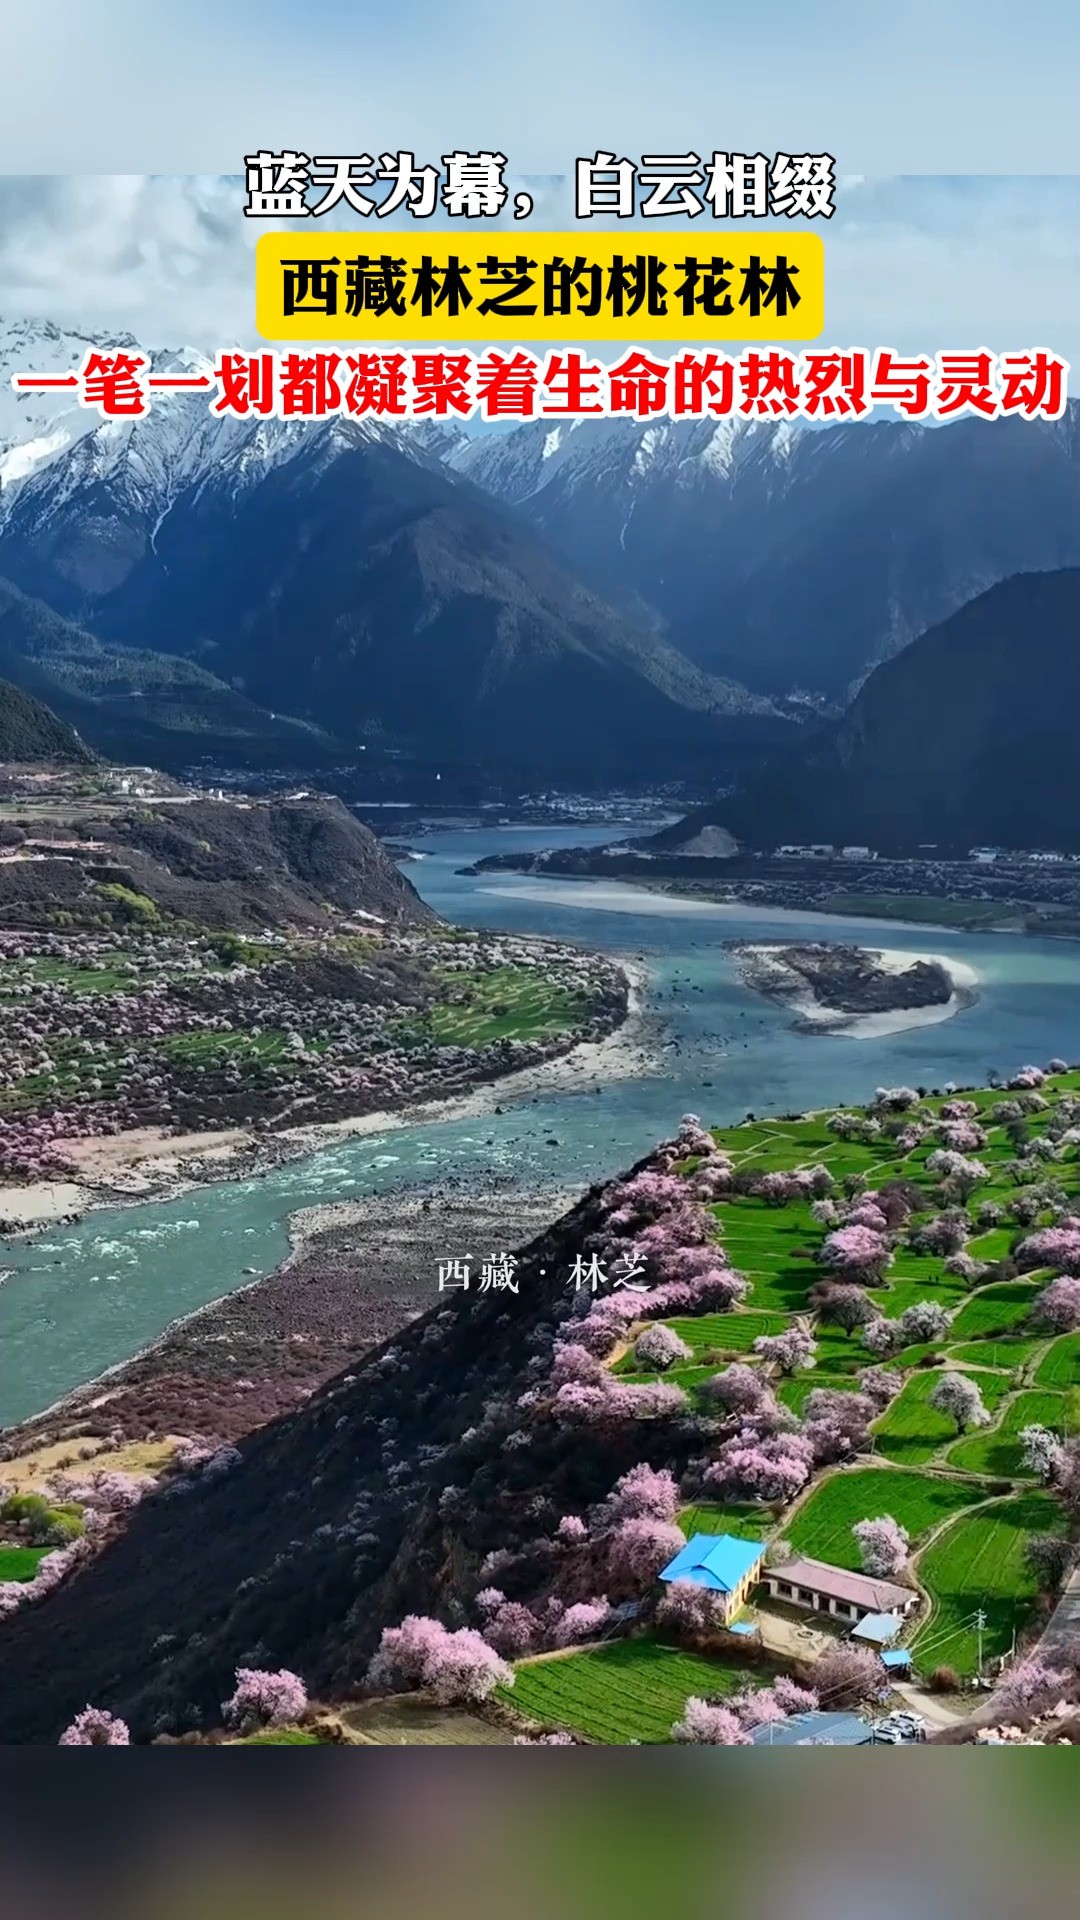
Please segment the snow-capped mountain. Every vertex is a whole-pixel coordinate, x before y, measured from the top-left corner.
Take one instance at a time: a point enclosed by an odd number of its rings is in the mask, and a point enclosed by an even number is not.
[[[304,422],[214,415],[203,394],[156,394],[151,412],[140,418],[103,421],[96,410],[78,406],[65,393],[14,391],[10,377],[17,372],[63,373],[79,367],[89,347],[122,348],[144,354],[158,371],[202,372],[212,363],[199,348],[150,350],[131,336],[85,335],[37,321],[0,326],[0,536],[8,536],[8,557],[31,548],[49,559],[45,567],[13,566],[21,582],[67,612],[85,612],[84,599],[115,586],[144,538],[152,548],[163,520],[180,496],[206,482],[235,498],[321,437],[329,457],[371,439],[407,446],[407,435],[380,421],[333,422],[322,428]],[[427,459],[426,442],[416,441],[412,456]],[[48,590],[50,573],[60,577],[59,592]]]
[[[131,336],[94,336],[59,327],[45,320],[0,321],[0,487],[5,489],[59,456],[100,423],[98,415],[76,405],[69,394],[14,390],[11,377],[17,373],[65,374],[80,366],[89,347],[135,347]]]
[[[104,422],[52,395],[17,416],[5,450],[9,478],[0,495],[0,572],[24,598],[13,602],[21,633],[43,625],[48,667],[71,678],[79,631],[108,650],[113,681],[135,649],[184,658],[272,716],[291,715],[341,741],[376,732],[438,752],[581,776],[707,766],[730,726],[770,738],[788,728],[768,700],[700,671],[649,629],[613,611],[540,543],[526,518],[445,462],[453,434],[371,420],[310,423],[214,416],[202,395],[159,396],[144,418]],[[87,340],[41,328],[15,331],[6,346],[10,370],[65,370],[81,363]],[[195,702],[192,688],[155,667],[164,705]],[[150,359],[186,370],[206,363],[191,349]],[[61,637],[32,611],[36,601],[68,624]],[[202,687],[198,725],[221,694]]]
[[[809,686],[836,698],[871,667],[985,588],[1015,572],[1074,564],[1080,557],[1077,402],[1060,422],[964,420],[941,428],[885,421],[818,428],[790,422],[601,420],[559,425],[541,421],[458,444],[448,456],[458,470],[525,513],[575,569],[616,603],[658,626],[671,642],[702,665],[774,694]]]

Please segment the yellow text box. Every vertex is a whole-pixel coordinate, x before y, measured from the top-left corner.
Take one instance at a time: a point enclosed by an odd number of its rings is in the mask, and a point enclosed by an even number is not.
[[[267,340],[469,341],[594,340],[806,340],[820,336],[824,323],[823,241],[815,233],[724,231],[557,233],[418,231],[385,233],[375,230],[271,232],[259,238],[256,251],[256,312],[258,331]]]

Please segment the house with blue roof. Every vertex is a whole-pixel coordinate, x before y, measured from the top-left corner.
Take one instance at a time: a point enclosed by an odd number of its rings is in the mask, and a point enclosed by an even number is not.
[[[660,1572],[659,1578],[666,1583],[681,1581],[706,1588],[716,1596],[719,1610],[725,1623],[734,1618],[746,1601],[749,1591],[759,1578],[765,1552],[764,1543],[729,1535],[718,1536],[700,1533],[694,1535],[685,1546]]]
[[[790,1716],[784,1721],[763,1725],[751,1730],[750,1738],[753,1745],[787,1747],[797,1745],[860,1746],[874,1744],[874,1730],[870,1723],[853,1713],[820,1711],[810,1711]]]

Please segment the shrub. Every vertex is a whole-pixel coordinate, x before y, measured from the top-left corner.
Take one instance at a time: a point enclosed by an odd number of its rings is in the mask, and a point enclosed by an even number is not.
[[[946,1694],[959,1692],[961,1684],[959,1676],[955,1669],[947,1665],[940,1665],[931,1672],[927,1682],[930,1692],[937,1694]]]

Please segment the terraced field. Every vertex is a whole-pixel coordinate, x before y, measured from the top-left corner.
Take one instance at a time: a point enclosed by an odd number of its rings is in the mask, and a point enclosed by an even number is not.
[[[1045,1390],[1020,1392],[1005,1408],[998,1425],[968,1437],[948,1450],[948,1463],[965,1471],[1013,1479],[1031,1477],[1023,1462],[1019,1433],[1031,1424],[1044,1426],[1066,1438],[1070,1432],[1067,1395]]]
[[[959,1307],[969,1290],[955,1278],[943,1273],[939,1261],[935,1270],[924,1277],[907,1277],[910,1272],[909,1264],[900,1256],[897,1262],[897,1270],[890,1274],[890,1286],[871,1290],[871,1298],[885,1318],[898,1319],[909,1307],[929,1301],[939,1305],[950,1312]],[[912,1264],[917,1257],[912,1255]]]
[[[1035,1379],[1037,1386],[1062,1390],[1080,1387],[1080,1333],[1073,1333],[1060,1338],[1051,1345],[1036,1371]]]
[[[547,1039],[578,1025],[585,1010],[584,998],[544,980],[536,970],[506,967],[493,969],[487,974],[471,980],[465,988],[463,1004],[441,1004],[432,1009],[423,1025],[438,1044],[481,1048],[498,1039]],[[460,975],[446,975],[457,993],[462,991]]]
[[[979,1337],[1007,1333],[1018,1327],[1027,1319],[1032,1303],[1041,1289],[1040,1282],[1026,1282],[991,1284],[972,1296],[960,1310],[950,1329],[951,1340],[968,1341]]]
[[[784,1534],[798,1552],[852,1570],[860,1570],[861,1560],[851,1529],[858,1520],[889,1514],[906,1528],[914,1545],[953,1515],[978,1500],[980,1491],[960,1482],[917,1472],[871,1468],[842,1470],[825,1480],[791,1519],[785,1523]]]
[[[928,1462],[957,1435],[955,1423],[928,1404],[930,1395],[941,1378],[941,1370],[928,1370],[914,1374],[907,1380],[901,1392],[874,1428],[877,1451],[900,1464],[911,1466]],[[1008,1391],[1009,1383],[1005,1376],[989,1372],[979,1377],[979,1389],[989,1412]]]
[[[500,1697],[523,1714],[552,1726],[569,1727],[602,1744],[666,1743],[688,1697],[731,1693],[751,1678],[765,1677],[756,1668],[754,1675],[644,1638],[611,1642],[598,1648],[517,1665],[513,1689],[500,1690]]]
[[[1036,1584],[1025,1562],[1025,1547],[1031,1536],[1061,1530],[1060,1510],[1049,1494],[1033,1491],[992,1505],[954,1522],[924,1554],[919,1563],[920,1577],[935,1602],[931,1618],[915,1639],[915,1654],[927,1669],[948,1664],[962,1676],[971,1676],[978,1668],[980,1637],[974,1619],[979,1608],[986,1614],[981,1646],[985,1662],[1009,1651],[1015,1634],[1023,1628],[1036,1595]]]
[[[964,1343],[948,1348],[947,1359],[970,1366],[1012,1371],[1026,1366],[1045,1345],[1045,1340],[1019,1338]]]
[[[693,1351],[694,1359],[671,1367],[661,1377],[652,1369],[638,1367],[632,1351],[619,1360],[614,1370],[636,1381],[662,1378],[689,1391],[695,1390],[733,1356],[749,1354],[757,1337],[778,1333],[788,1324],[783,1316],[773,1313],[737,1312],[706,1315],[695,1318],[674,1317],[667,1322]],[[715,1358],[705,1361],[705,1354],[714,1354]]]
[[[942,1341],[914,1343],[884,1362],[903,1379],[900,1392],[872,1427],[872,1449],[881,1461],[829,1470],[793,1513],[739,1501],[690,1503],[679,1514],[681,1530],[789,1542],[796,1552],[855,1571],[862,1565],[852,1529],[859,1520],[889,1514],[908,1530],[919,1581],[933,1597],[933,1615],[916,1629],[916,1661],[925,1669],[950,1664],[964,1677],[975,1673],[980,1657],[975,1611],[984,1609],[983,1663],[1008,1650],[1028,1619],[1036,1590],[1024,1556],[1029,1536],[1061,1526],[1056,1499],[1026,1479],[1017,1436],[1029,1424],[1045,1424],[1064,1434],[1080,1428],[1080,1332],[1052,1340],[1027,1329],[1030,1310],[1048,1275],[996,1276],[993,1266],[1011,1260],[1024,1229],[1008,1221],[967,1239],[968,1251],[991,1269],[982,1287],[946,1272],[943,1257],[915,1252],[899,1232],[887,1285],[869,1290],[874,1308],[891,1320],[922,1300],[938,1303],[954,1316]],[[636,1369],[631,1353],[616,1364],[623,1377],[666,1379],[684,1386],[702,1412],[701,1384],[735,1357],[757,1366],[754,1339],[812,1319],[808,1293],[824,1273],[818,1254],[826,1229],[803,1198],[773,1207],[760,1196],[738,1194],[712,1205],[726,1261],[749,1280],[747,1302],[737,1311],[667,1321],[692,1350],[690,1360],[661,1374]],[[593,1740],[664,1742],[689,1693],[721,1694],[739,1683],[736,1672],[648,1640],[635,1640],[520,1666],[512,1704],[544,1723],[570,1726]],[[940,1142],[931,1135],[910,1153],[897,1153],[885,1131],[872,1145],[839,1139],[817,1116],[800,1121],[750,1123],[715,1135],[737,1168],[779,1172],[825,1163],[840,1180],[858,1173],[873,1187],[900,1178],[924,1189],[927,1204],[907,1222],[909,1235],[947,1203],[926,1164]],[[857,1390],[856,1374],[874,1362],[859,1332],[814,1324],[815,1364],[789,1379],[768,1374],[783,1406],[798,1420],[815,1389]],[[993,1425],[966,1435],[928,1403],[948,1366],[967,1369],[976,1380]],[[1018,1151],[999,1123],[978,1157],[991,1173],[972,1196],[971,1213],[987,1198],[1007,1207],[1017,1188],[1006,1167]],[[1080,1158],[1068,1142],[1048,1177],[1070,1195],[1080,1192]],[[963,1093],[985,1109],[1003,1097],[1000,1089]],[[1041,1109],[1025,1120],[1030,1139],[1046,1124]],[[921,1103],[924,1123],[943,1103],[939,1098]],[[1080,1075],[1068,1075],[1058,1084],[1080,1093]]]
[[[778,1397],[783,1405],[799,1417],[803,1415],[807,1401],[812,1393],[819,1388],[834,1391],[858,1391],[858,1381],[850,1376],[824,1374],[815,1369],[785,1379],[778,1387]]]

